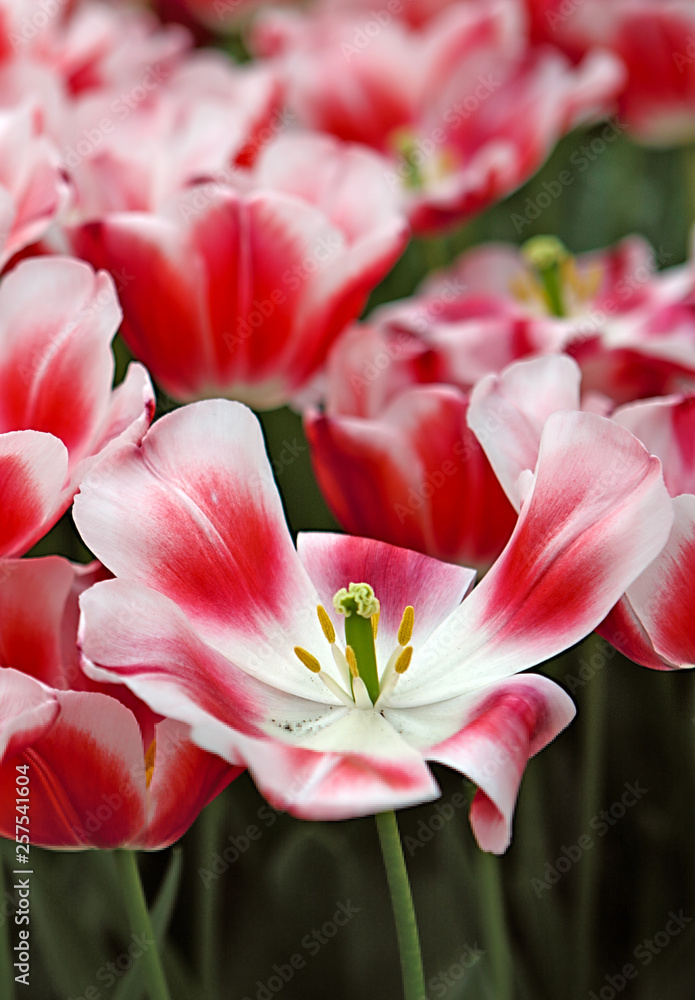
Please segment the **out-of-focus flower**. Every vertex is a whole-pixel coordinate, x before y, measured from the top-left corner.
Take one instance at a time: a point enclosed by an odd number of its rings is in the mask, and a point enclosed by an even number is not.
[[[41,64],[54,72],[68,95],[74,96],[90,91],[123,87],[143,86],[143,76],[156,70],[164,76],[170,72],[190,45],[188,32],[177,26],[163,28],[150,12],[123,4],[88,1],[77,3],[57,1],[52,5],[42,5],[29,0],[0,0],[0,57],[6,65],[19,62]]]
[[[155,213],[117,211],[75,229],[70,236],[77,254],[117,275],[124,268],[134,277],[120,290],[124,314],[123,334],[134,355],[146,363],[156,381],[172,398],[183,400],[220,395],[238,398],[259,408],[276,408],[294,397],[316,373],[336,336],[360,314],[369,293],[388,271],[405,247],[409,231],[395,194],[388,189],[380,158],[371,152],[324,136],[281,136],[262,150],[252,169],[240,170],[190,187]]]
[[[287,82],[289,104],[304,124],[347,140],[363,142],[391,158],[390,183],[404,194],[415,231],[432,231],[458,222],[514,190],[537,170],[562,135],[580,122],[604,115],[623,76],[618,60],[606,53],[594,52],[577,69],[556,49],[529,46],[522,4],[515,0],[471,1],[447,5],[440,14],[417,28],[389,14],[380,25],[372,12],[342,13],[330,9],[307,12],[272,11],[256,23],[253,43],[257,52],[274,60]]]
[[[415,333],[437,299],[398,303],[375,314],[373,323],[352,329],[339,340],[329,357],[324,382],[324,408],[307,407],[303,422],[318,483],[333,513],[346,530],[416,550],[440,559],[486,568],[501,553],[517,520],[478,442],[466,425],[467,385],[457,379],[473,340],[456,339],[457,326],[438,317],[440,338]],[[490,324],[482,317],[475,336],[483,371],[468,373],[473,378],[487,371],[491,353],[503,352],[500,368],[516,355],[509,340],[495,339]],[[494,318],[491,325],[511,330],[511,323]]]
[[[612,412],[612,419],[637,437],[662,463],[665,482],[672,497],[674,523],[667,544],[630,587],[597,630],[629,658],[645,666],[660,670],[695,666],[695,619],[691,597],[695,583],[695,401],[692,396],[670,396],[619,407]],[[491,375],[482,380],[473,391],[468,420],[477,433],[507,495],[518,510],[521,506],[531,469],[535,467],[544,424],[553,412],[580,408],[580,370],[569,357],[550,357],[512,365],[499,376]],[[484,432],[492,419],[501,431],[492,437]]]
[[[81,640],[87,674],[98,680],[123,682],[152,707],[192,726],[191,739],[235,764],[246,764],[269,802],[306,819],[337,819],[415,804],[438,794],[425,760],[440,761],[470,776],[480,787],[472,808],[472,823],[481,847],[500,853],[507,847],[515,798],[525,761],[570,721],[573,709],[565,693],[546,678],[516,675],[584,637],[661,548],[669,532],[671,511],[658,464],[629,432],[594,414],[555,415],[548,423],[523,510],[507,549],[479,586],[460,603],[474,580],[472,571],[375,541],[328,534],[303,534],[295,551],[270,470],[257,421],[240,404],[207,400],[169,414],[156,423],[139,448],[127,445],[111,456],[97,486],[86,485],[76,501],[75,519],[85,540],[118,578],[92,587],[82,598]]]
[[[75,189],[71,224],[97,219],[114,212],[155,211],[190,185],[209,180],[230,181],[237,166],[251,167],[262,147],[284,127],[290,117],[281,110],[281,95],[277,78],[270,70],[260,66],[237,67],[221,53],[198,52],[178,68],[163,77],[153,73],[149,89],[143,100],[131,108],[112,91],[88,96],[74,103],[63,131],[63,158]]]
[[[32,107],[28,104],[13,111],[0,111],[0,269],[17,253],[44,236],[67,202],[68,188],[60,168],[58,151],[45,136],[38,133]]]
[[[583,391],[620,403],[682,390],[695,380],[695,339],[694,276],[693,263],[656,272],[656,262],[664,263],[669,255],[653,251],[643,239],[632,235],[611,248],[573,256],[551,237],[534,237],[523,249],[503,244],[482,245],[466,253],[450,268],[433,277],[423,286],[424,297],[439,298],[448,287],[462,289],[443,315],[466,318],[470,348],[458,353],[458,380],[472,381],[515,360],[506,346],[510,341],[518,343],[517,358],[530,353],[566,352],[576,359],[583,370]],[[498,316],[507,333],[491,331],[487,348],[480,335],[481,324],[496,324]],[[428,337],[441,339],[441,323],[427,322]]]
[[[131,366],[124,382],[113,391],[114,360],[110,345],[121,316],[112,279],[82,262],[63,258],[41,258],[22,262],[4,278],[0,287],[0,477],[3,511],[0,523],[0,555],[22,554],[41,537],[67,509],[80,481],[97,457],[118,438],[139,441],[154,413],[154,399],[147,372],[139,365]]]
[[[668,145],[691,142],[695,137],[695,10],[688,0],[665,3],[661,0],[586,0],[569,4],[564,0],[526,0],[531,13],[533,35],[538,41],[556,44],[577,60],[596,47],[609,49],[618,56],[627,69],[625,83],[618,96],[619,116],[642,142],[655,145]]]
[[[5,715],[5,691],[9,689],[9,706],[17,719],[16,700],[24,695],[28,720],[13,736],[0,762],[0,836],[15,838],[17,766],[26,766],[30,790],[30,842],[49,848],[117,847],[158,848],[167,846],[183,834],[202,810],[240,771],[190,743],[187,726],[156,715],[122,686],[100,685],[88,679],[79,668],[76,642],[79,594],[108,575],[99,564],[78,568],[57,556],[34,560],[7,560],[0,562],[0,685]],[[4,721],[0,722],[0,750],[5,736]]]

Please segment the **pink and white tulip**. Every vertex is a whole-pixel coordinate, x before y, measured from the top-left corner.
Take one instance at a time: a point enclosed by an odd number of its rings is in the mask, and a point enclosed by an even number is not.
[[[592,414],[555,415],[548,422],[524,507],[507,549],[472,593],[473,571],[375,541],[329,534],[302,534],[295,551],[254,416],[240,404],[208,400],[174,412],[157,421],[140,446],[126,446],[113,453],[95,485],[85,484],[75,506],[75,520],[84,539],[117,577],[93,587],[82,596],[81,644],[87,673],[96,680],[124,683],[153,708],[192,726],[192,740],[236,765],[247,765],[259,788],[272,804],[308,819],[338,819],[411,805],[436,797],[438,789],[425,761],[440,761],[470,776],[479,786],[470,819],[484,849],[500,852],[507,847],[516,792],[526,761],[570,722],[574,707],[562,690],[547,679],[518,673],[560,652],[589,632],[663,546],[670,527],[671,509],[658,464],[627,430]],[[370,585],[381,604],[378,624],[366,617],[344,619],[334,608],[333,596],[356,580]],[[376,647],[370,676],[361,649],[351,669],[343,643],[343,621]],[[365,616],[375,611],[368,588],[357,588]]]
[[[695,585],[695,464],[692,459],[695,424],[693,398],[680,396],[649,400],[616,408],[611,416],[614,422],[634,434],[662,463],[665,482],[672,497],[673,526],[665,547],[627,590],[597,631],[629,658],[645,666],[660,670],[695,666],[695,621],[690,596]],[[569,357],[550,357],[512,365],[500,375],[483,378],[473,392],[469,414],[470,426],[476,431],[508,497],[517,509],[521,508],[546,421],[555,413],[580,408],[581,371]],[[499,434],[483,436],[480,431],[494,418],[499,426]]]
[[[40,258],[23,262],[4,277],[0,289],[0,481],[2,485],[3,515],[0,525],[0,556],[22,554],[49,530],[67,508],[81,480],[96,458],[118,439],[140,440],[154,413],[154,399],[147,372],[139,365],[131,366],[124,382],[113,391],[114,360],[110,345],[119,323],[120,311],[112,279],[104,273],[97,274],[84,262],[63,258]]]
[[[574,58],[580,58],[595,47],[610,49],[626,67],[626,80],[618,96],[619,116],[641,141],[651,145],[664,146],[691,142],[695,137],[695,11],[689,0],[665,3],[660,0],[585,0],[570,7],[562,0],[526,0],[532,16],[533,33],[538,41],[560,46]]]
[[[254,36],[255,52],[274,60],[287,83],[289,104],[306,126],[328,132],[348,141],[365,143],[390,158],[389,182],[403,194],[414,231],[431,232],[456,224],[517,188],[540,167],[561,136],[579,123],[606,114],[623,75],[619,62],[607,53],[593,53],[576,69],[560,51],[529,46],[523,7],[519,0],[475,0],[448,5],[425,23],[415,26],[385,12],[384,24],[377,25],[373,11],[341,12],[329,7],[304,14],[291,11],[271,12],[257,23]]]
[[[88,679],[79,668],[76,640],[79,596],[95,581],[109,576],[99,564],[79,568],[56,556],[34,560],[7,560],[0,563],[0,688],[3,692],[0,734],[0,836],[14,838],[17,766],[27,765],[31,789],[30,842],[49,848],[122,847],[149,849],[165,847],[181,836],[201,811],[240,771],[191,743],[186,725],[157,716],[122,686],[100,685]]]
[[[326,136],[281,136],[261,151],[253,169],[235,171],[230,177],[193,185],[157,212],[114,212],[76,229],[71,236],[77,253],[116,274],[124,268],[134,276],[120,291],[124,313],[123,336],[136,357],[143,361],[161,387],[177,401],[216,396],[233,396],[261,409],[281,406],[297,395],[317,372],[337,335],[359,315],[371,290],[383,278],[405,247],[409,229],[385,180],[380,159],[368,150],[342,144]]]

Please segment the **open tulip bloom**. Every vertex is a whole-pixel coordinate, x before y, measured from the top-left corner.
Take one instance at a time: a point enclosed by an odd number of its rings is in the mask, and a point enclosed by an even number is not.
[[[593,413],[557,413],[546,422],[536,469],[527,479],[523,508],[510,542],[482,582],[472,591],[474,571],[372,540],[321,533],[300,534],[297,551],[287,529],[256,419],[242,404],[216,400],[192,404],[160,419],[139,444],[116,448],[86,476],[75,504],[75,519],[85,541],[117,578],[92,586],[81,598],[84,669],[94,680],[123,682],[156,711],[189,724],[194,743],[248,769],[270,803],[306,819],[340,819],[413,805],[436,797],[439,790],[425,761],[439,761],[462,772],[480,786],[471,810],[472,827],[482,848],[498,853],[507,849],[516,794],[525,762],[569,723],[575,710],[566,693],[546,678],[518,673],[568,648],[591,631],[666,542],[673,514],[659,464],[628,431]]]

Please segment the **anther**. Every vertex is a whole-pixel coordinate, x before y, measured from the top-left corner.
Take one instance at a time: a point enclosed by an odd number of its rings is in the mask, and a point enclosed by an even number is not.
[[[326,638],[331,645],[336,641],[336,635],[334,627],[330,618],[324,607],[321,605],[317,605],[317,613],[321,627]]]
[[[412,637],[414,622],[414,610],[412,606],[407,606],[404,611],[398,632],[398,644],[404,647],[408,645]]]
[[[348,645],[345,650],[345,657],[351,674],[353,678],[359,677],[359,672],[355,653],[352,647]]]
[[[395,662],[394,669],[396,674],[401,675],[407,671],[411,661],[413,653],[413,648],[408,645],[400,654]]]
[[[380,611],[376,611],[371,617],[371,619],[373,638],[376,640],[378,632],[378,627],[379,621]]]
[[[303,665],[309,669],[313,673],[317,674],[321,672],[321,667],[319,661],[310,653],[301,647],[296,646],[294,649],[295,654]]]

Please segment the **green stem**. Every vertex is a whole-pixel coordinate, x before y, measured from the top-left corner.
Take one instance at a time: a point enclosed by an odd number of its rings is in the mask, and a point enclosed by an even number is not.
[[[591,822],[600,810],[603,772],[607,689],[606,670],[605,666],[597,672],[588,690],[585,704],[582,797],[582,830],[587,831],[591,828]],[[577,941],[577,956],[580,973],[577,977],[578,988],[577,997],[584,997],[589,993],[593,961],[599,899],[601,850],[596,847],[585,854],[579,891]],[[583,652],[603,651],[605,642],[594,633],[583,645]]]
[[[114,856],[123,890],[127,914],[132,932],[140,935],[148,943],[148,947],[143,949],[142,957],[143,977],[147,986],[147,993],[149,1000],[170,1000],[170,996],[160,959],[139,874],[135,852],[128,850],[117,850]]]
[[[404,1000],[425,1000],[425,983],[418,929],[410,886],[395,813],[392,811],[378,814],[375,817],[392,903],[400,955],[404,992]]]
[[[500,876],[500,859],[493,855],[480,852],[478,860],[481,871],[481,885],[483,901],[482,914],[485,935],[492,957],[495,982],[495,1000],[513,1000],[513,986],[511,952],[510,943],[508,937],[502,884]]]

